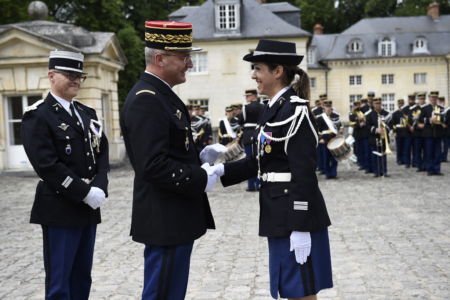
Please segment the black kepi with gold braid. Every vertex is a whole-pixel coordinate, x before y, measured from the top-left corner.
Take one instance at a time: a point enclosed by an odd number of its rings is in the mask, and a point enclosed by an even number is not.
[[[145,39],[146,47],[169,51],[199,51],[201,48],[192,47],[193,36],[192,35],[192,24],[190,23],[170,21],[145,21]]]

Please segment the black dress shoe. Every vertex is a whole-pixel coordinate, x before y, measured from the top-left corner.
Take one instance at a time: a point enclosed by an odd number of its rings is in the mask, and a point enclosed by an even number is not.
[[[386,178],[387,178],[391,176],[387,174],[383,174],[385,175],[381,175]]]
[[[444,174],[440,172],[438,173],[434,173],[434,175],[440,176],[444,176]]]
[[[434,176],[436,174],[434,173],[427,173],[428,176]]]
[[[247,192],[255,192],[259,190],[253,189],[246,189]]]

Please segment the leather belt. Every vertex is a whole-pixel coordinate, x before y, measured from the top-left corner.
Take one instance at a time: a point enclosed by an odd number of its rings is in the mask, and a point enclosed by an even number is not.
[[[257,123],[246,123],[245,122],[244,127],[256,127],[257,125]]]
[[[280,173],[271,172],[267,173],[263,173],[260,178],[261,178],[262,181],[267,182],[290,182],[291,180],[291,173]]]

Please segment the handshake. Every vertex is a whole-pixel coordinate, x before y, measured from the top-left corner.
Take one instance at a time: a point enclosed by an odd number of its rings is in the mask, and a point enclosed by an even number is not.
[[[224,174],[224,167],[223,163],[211,166],[217,159],[220,154],[227,152],[227,148],[220,144],[207,145],[200,153],[200,158],[203,163],[201,167],[206,171],[208,178],[207,184],[204,192],[208,192],[212,190],[220,177]]]
[[[87,195],[83,200],[83,202],[90,206],[94,210],[98,208],[104,204],[107,200],[106,196],[103,190],[97,187],[92,187]]]

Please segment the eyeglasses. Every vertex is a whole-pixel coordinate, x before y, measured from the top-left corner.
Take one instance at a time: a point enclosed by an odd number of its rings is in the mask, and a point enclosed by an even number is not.
[[[54,71],[52,72],[60,74],[64,76],[68,79],[72,81],[80,80],[81,83],[85,81],[87,77],[86,75],[76,73],[72,72],[58,71]]]
[[[161,53],[162,55],[171,56],[175,56],[181,59],[182,58],[185,65],[186,64],[189,62],[192,62],[192,59],[190,55],[183,56],[183,59],[181,56],[175,54],[165,53]]]

